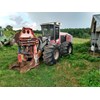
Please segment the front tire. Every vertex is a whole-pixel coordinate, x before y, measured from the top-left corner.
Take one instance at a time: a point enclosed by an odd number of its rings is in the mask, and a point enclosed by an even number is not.
[[[60,50],[61,55],[66,55],[74,53],[73,52],[73,48],[72,43],[63,42],[61,45]]]
[[[50,65],[56,64],[57,60],[59,59],[60,55],[59,47],[56,45],[49,45],[45,46],[43,54],[43,59],[45,64]]]

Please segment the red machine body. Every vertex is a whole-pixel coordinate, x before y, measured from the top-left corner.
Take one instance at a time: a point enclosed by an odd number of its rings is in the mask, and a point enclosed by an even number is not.
[[[39,58],[42,57],[45,64],[50,65],[52,65],[56,63],[60,57],[60,56],[65,55],[71,54],[73,50],[72,42],[73,36],[68,33],[60,32],[60,24],[56,22],[52,23],[46,23],[41,25],[42,31],[42,36],[41,36],[37,38],[34,34],[33,30],[30,28],[23,28],[19,34],[16,34],[16,40],[15,38],[17,45],[18,43],[18,60],[16,65],[12,66],[11,67],[11,68],[15,68],[15,67],[20,70],[21,73],[29,71],[30,69],[35,67],[39,65]]]
[[[20,33],[17,39],[19,40],[17,40],[18,48],[18,58],[17,65],[16,63],[13,67],[12,65],[13,69],[14,67],[18,67],[16,68],[19,69],[21,73],[25,72],[31,69],[32,68],[37,67],[35,66],[39,65],[39,57],[41,53],[41,52],[37,50],[37,45],[38,47],[39,42],[38,38],[36,38],[32,29],[30,28],[23,28]]]

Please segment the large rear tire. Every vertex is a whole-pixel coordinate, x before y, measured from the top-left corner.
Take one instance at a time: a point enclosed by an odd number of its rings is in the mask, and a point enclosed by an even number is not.
[[[56,45],[49,45],[45,46],[43,54],[43,59],[45,64],[50,65],[56,64],[57,60],[59,59],[60,55],[59,47]]]
[[[74,53],[73,52],[73,47],[71,43],[64,42],[61,44],[60,51],[61,55],[66,55]]]
[[[61,55],[67,55],[68,53],[68,49],[67,51],[68,47],[68,43],[67,42],[63,42],[61,45],[60,51],[61,53]]]

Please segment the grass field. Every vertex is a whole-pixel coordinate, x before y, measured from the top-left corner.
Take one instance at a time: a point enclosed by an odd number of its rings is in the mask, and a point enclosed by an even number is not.
[[[38,68],[33,69],[27,73],[21,74],[17,71],[11,70],[10,71],[8,67],[10,63],[16,62],[17,58],[17,46],[7,47],[0,48],[0,86],[15,86],[26,86],[31,87],[39,86],[39,87],[43,86],[47,87],[53,86],[51,87],[59,86],[63,87],[65,86],[69,87],[74,86],[100,86],[100,58],[95,57],[89,54],[88,50],[89,48],[89,39],[84,39],[74,38],[74,51],[73,55],[71,55],[64,57],[60,58],[57,64],[52,66],[49,66],[45,65],[41,60],[41,63]]]

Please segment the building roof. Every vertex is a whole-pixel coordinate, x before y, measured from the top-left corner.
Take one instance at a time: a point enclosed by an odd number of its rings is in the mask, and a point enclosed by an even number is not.
[[[100,14],[96,14],[98,15],[93,15],[91,26],[91,30],[93,33],[95,22],[96,24],[96,32],[100,32]]]

